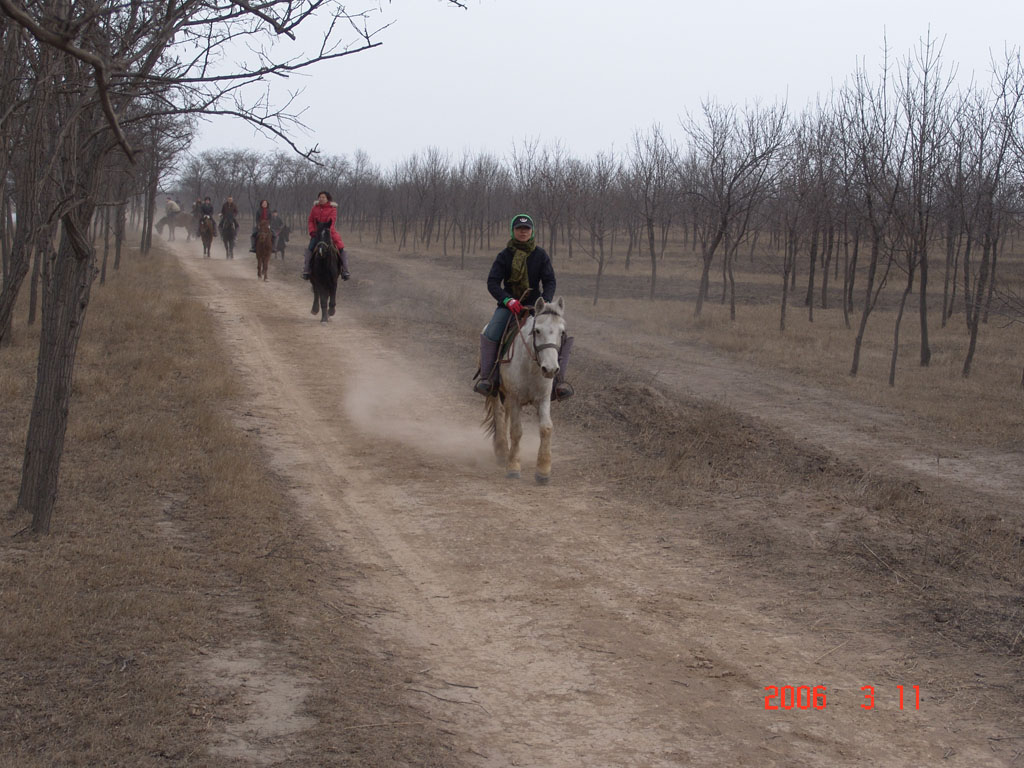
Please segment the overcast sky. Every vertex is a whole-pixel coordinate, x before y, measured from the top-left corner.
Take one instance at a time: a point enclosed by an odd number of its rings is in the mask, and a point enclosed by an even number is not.
[[[679,118],[708,98],[734,105],[785,99],[794,113],[842,83],[862,59],[874,72],[886,37],[893,54],[904,57],[928,31],[944,43],[944,62],[959,65],[960,79],[986,82],[991,52],[1001,55],[1006,45],[1018,46],[1024,36],[1024,1],[1015,0],[760,0],[687,2],[671,0],[466,0],[467,11],[436,0],[382,0],[378,23],[395,22],[377,38],[382,46],[326,64],[309,77],[288,79],[287,89],[303,88],[304,121],[313,131],[295,137],[301,146],[319,145],[324,154],[338,155],[364,150],[384,168],[432,145],[455,155],[488,151],[504,156],[524,140],[535,138],[548,145],[560,141],[573,154],[584,158],[607,149],[625,150],[634,131],[657,123],[680,139]],[[222,120],[203,124],[193,151],[229,147],[271,148],[275,146],[241,123]]]

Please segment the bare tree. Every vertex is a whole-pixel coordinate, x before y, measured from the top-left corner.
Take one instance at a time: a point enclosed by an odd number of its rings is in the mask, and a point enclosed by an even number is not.
[[[870,250],[861,316],[855,341],[850,373],[854,377],[858,372],[862,345],[869,317],[885,284],[892,262],[895,246],[890,237],[890,226],[902,188],[908,151],[905,131],[901,131],[893,102],[887,49],[878,82],[873,84],[863,67],[859,67],[840,95],[840,106],[844,141],[850,142],[853,174],[858,188],[852,199],[864,206],[860,213],[870,232]]]
[[[962,370],[963,377],[969,376],[976,349],[985,297],[995,276],[995,262],[1006,211],[1002,202],[1007,198],[1006,186],[1009,180],[1010,153],[1017,141],[1024,89],[1024,73],[1019,50],[1007,51],[1005,60],[994,66],[991,108],[976,110],[973,120],[975,156],[974,162],[976,198],[980,215],[978,219],[982,253],[980,262],[975,270],[965,250],[964,263],[964,295],[969,343]]]
[[[53,205],[42,207],[41,228],[60,222],[58,250],[46,253],[37,383],[27,436],[18,508],[32,514],[32,530],[48,532],[56,494],[77,348],[95,273],[95,252],[87,234],[101,191],[108,189],[112,153],[119,151],[136,163],[148,153],[151,175],[159,170],[154,146],[141,141],[154,120],[199,114],[236,116],[275,136],[306,156],[315,155],[316,148],[300,150],[288,133],[299,124],[289,102],[274,107],[260,85],[270,76],[290,73],[376,46],[366,13],[349,14],[342,5],[318,0],[268,0],[259,4],[220,4],[197,0],[168,4],[145,0],[127,5],[111,0],[0,0],[5,45],[17,43],[22,61],[39,58],[43,66],[25,66],[23,92],[49,104],[37,129],[50,145],[37,184],[53,191]],[[312,23],[325,30],[322,44],[311,53],[283,58],[274,52],[273,41],[280,36],[294,37],[297,28]],[[216,54],[229,46],[243,57],[235,62]],[[6,118],[2,130],[12,130]]]
[[[737,245],[745,238],[753,211],[762,200],[770,182],[770,167],[788,139],[785,105],[766,107],[755,104],[738,115],[735,109],[706,101],[702,106],[703,123],[689,115],[683,126],[689,138],[690,151],[683,175],[687,194],[698,201],[696,228],[700,232],[702,269],[694,315],[699,317],[709,288],[710,269],[718,248],[727,240]]]
[[[639,213],[646,234],[651,265],[650,298],[654,299],[657,283],[657,254],[655,238],[655,228],[663,217],[674,196],[672,181],[673,169],[678,167],[677,151],[664,136],[660,126],[654,125],[646,133],[634,132],[628,163],[631,190],[634,209]]]

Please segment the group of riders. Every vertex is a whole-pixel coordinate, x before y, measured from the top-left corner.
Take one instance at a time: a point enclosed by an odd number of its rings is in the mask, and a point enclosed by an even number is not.
[[[550,303],[554,298],[556,282],[551,258],[545,250],[536,244],[533,219],[527,214],[517,214],[510,224],[510,238],[506,246],[495,258],[487,278],[487,290],[498,303],[493,315],[480,337],[480,369],[473,388],[477,393],[487,396],[494,394],[498,385],[497,374],[503,335],[519,326],[521,315],[530,311],[539,297]],[[311,260],[320,232],[329,230],[331,242],[340,256],[342,281],[350,278],[348,259],[343,242],[337,230],[337,205],[328,191],[321,191],[308,216],[307,225],[310,242],[304,253],[302,279],[309,280]],[[559,351],[559,370],[554,383],[551,396],[553,400],[563,400],[574,395],[572,386],[564,379],[574,340],[569,337],[562,340]],[[277,239],[285,225],[277,211],[270,208],[267,200],[261,200],[254,219],[250,251],[255,251],[255,243],[260,221],[267,221],[276,246]],[[221,207],[218,229],[223,230],[225,221],[237,223],[238,208],[231,195]],[[192,213],[198,223],[208,216],[212,219],[214,212],[211,197],[195,200]],[[168,215],[179,212],[181,206],[168,196],[166,206]]]
[[[272,236],[273,247],[276,251],[278,238],[285,227],[285,223],[276,210],[270,210],[268,200],[261,200],[260,205],[254,217],[254,223],[251,235],[250,252],[255,252],[255,243],[260,220],[267,220]],[[196,222],[197,230],[197,235],[201,235],[202,221],[206,218],[213,220],[214,208],[211,198],[208,196],[203,199],[196,199],[192,207],[192,214]],[[239,210],[232,196],[228,196],[221,208],[217,227],[218,231],[223,232],[225,223],[236,228]],[[168,198],[168,206],[175,202]],[[168,210],[169,216],[172,211]]]

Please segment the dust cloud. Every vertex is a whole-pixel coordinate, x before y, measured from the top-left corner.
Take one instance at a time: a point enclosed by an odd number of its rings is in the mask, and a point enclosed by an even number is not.
[[[346,415],[359,430],[375,437],[399,442],[421,453],[478,466],[493,467],[494,463],[490,442],[481,425],[484,415],[484,399],[471,393],[469,382],[455,382],[449,377],[392,353],[378,349],[363,349],[358,369],[348,371],[344,404]],[[535,456],[539,448],[539,436],[527,418],[521,443],[524,459]]]

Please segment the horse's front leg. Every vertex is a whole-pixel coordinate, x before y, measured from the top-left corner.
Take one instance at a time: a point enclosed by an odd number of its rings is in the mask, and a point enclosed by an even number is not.
[[[506,397],[505,408],[510,440],[508,457],[506,463],[506,475],[510,478],[521,478],[520,447],[520,441],[522,436],[521,407],[515,397]]]
[[[535,479],[538,484],[546,484],[550,481],[551,467],[551,440],[553,432],[553,425],[550,412],[550,397],[541,400],[538,407],[540,443],[537,460]]]
[[[492,442],[494,456],[499,466],[505,465],[508,454],[508,431],[507,412],[498,395],[489,395],[488,400],[488,408],[493,409],[494,432]]]

